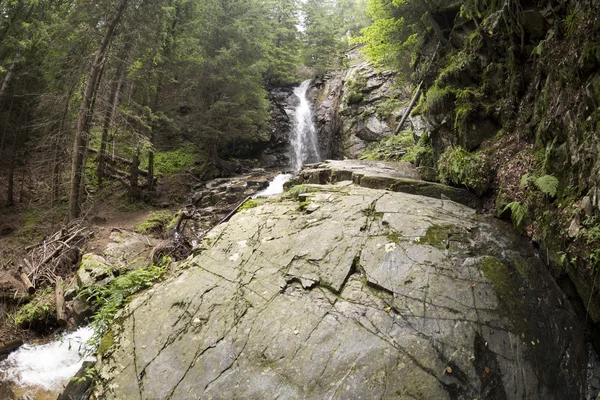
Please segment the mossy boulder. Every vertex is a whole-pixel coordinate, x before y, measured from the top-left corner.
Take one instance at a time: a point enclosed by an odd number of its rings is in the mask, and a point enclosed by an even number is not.
[[[108,264],[105,258],[101,256],[93,254],[85,254],[82,258],[81,263],[76,275],[78,286],[83,287],[101,283],[105,284],[111,281],[114,276],[114,267]]]
[[[42,333],[46,332],[51,327],[56,325],[56,308],[53,289],[49,288],[38,293],[31,302],[19,309],[15,316],[15,322],[18,327],[24,329],[30,329]]]
[[[490,182],[489,178],[490,170],[489,166],[485,159],[479,155],[471,153],[460,147],[447,148],[438,161],[438,168],[442,181],[466,187],[472,190],[479,196],[486,192],[489,187]]]

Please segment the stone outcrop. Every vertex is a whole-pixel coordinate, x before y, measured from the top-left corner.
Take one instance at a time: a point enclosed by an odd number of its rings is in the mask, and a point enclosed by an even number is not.
[[[360,48],[355,48],[347,53],[348,69],[331,73],[324,78],[315,81],[312,96],[315,107],[316,120],[322,151],[326,158],[357,158],[369,143],[377,142],[384,138],[393,134],[397,121],[404,111],[409,94],[404,90],[396,87],[396,75],[388,71],[379,71],[367,61],[360,52]]]
[[[477,209],[481,208],[481,200],[473,193],[467,190],[436,183],[421,180],[421,174],[410,163],[385,161],[365,161],[347,160],[341,161],[327,160],[322,163],[315,164],[308,166],[286,185],[290,186],[302,183],[319,184],[334,183],[344,181],[349,181],[360,186],[375,189],[381,189],[418,195],[440,199],[452,200],[458,203]]]
[[[267,146],[261,153],[260,160],[266,167],[273,168],[287,168],[290,164],[290,134],[293,128],[293,117],[295,108],[298,102],[297,98],[293,92],[293,87],[282,87],[272,89],[269,94],[269,99],[271,106],[271,121],[269,122],[270,132],[270,139]]]
[[[94,396],[104,399],[233,399],[311,399],[384,398],[464,399],[481,398],[510,399],[590,399],[598,393],[598,363],[584,338],[584,331],[571,306],[529,244],[503,222],[476,214],[475,210],[449,200],[362,187],[349,181],[359,168],[334,185],[302,185],[287,194],[239,212],[227,223],[217,227],[205,237],[195,256],[182,263],[170,279],[136,298],[119,315],[109,334],[115,341],[97,363],[100,379]]]

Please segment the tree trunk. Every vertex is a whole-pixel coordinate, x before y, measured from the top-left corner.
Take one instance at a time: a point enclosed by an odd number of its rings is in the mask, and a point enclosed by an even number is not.
[[[5,76],[4,80],[0,89],[0,110],[4,102],[8,93],[8,90],[13,79],[16,66],[17,66],[21,59],[25,51],[24,46],[19,46],[12,63],[9,68]]]
[[[8,178],[7,193],[7,201],[6,206],[10,207],[14,205],[14,178],[15,172],[17,147],[16,144],[17,140],[16,139],[17,135],[15,131],[13,134],[13,143],[12,150],[11,159]]]
[[[103,125],[100,150],[97,157],[98,163],[97,175],[98,181],[98,185],[102,186],[103,182],[106,157],[105,155],[109,131],[111,124],[115,117],[118,109],[120,94],[124,82],[125,62],[124,57],[118,66],[116,75],[118,80],[114,84],[109,97],[109,107],[106,108]]]
[[[121,0],[114,16],[108,25],[104,36],[92,63],[89,73],[86,87],[83,93],[82,99],[78,113],[78,119],[73,152],[72,159],[71,185],[69,207],[69,218],[74,219],[78,218],[81,212],[80,205],[81,201],[80,194],[81,177],[87,139],[86,126],[87,128],[92,99],[109,45],[114,35],[117,26],[127,5],[128,0]]]
[[[139,200],[141,197],[141,190],[138,183],[139,169],[140,162],[138,153],[135,153],[133,157],[132,163],[130,167],[130,196],[132,200]]]

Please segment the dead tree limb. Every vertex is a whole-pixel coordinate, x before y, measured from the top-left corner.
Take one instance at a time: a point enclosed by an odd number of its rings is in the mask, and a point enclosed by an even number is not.
[[[19,274],[22,281],[26,288],[29,295],[31,295],[35,294],[36,290],[29,278],[27,274],[27,273],[24,272],[22,267],[19,267]]]
[[[57,317],[57,322],[61,327],[65,327],[68,321],[65,308],[64,289],[61,282],[63,282],[61,277],[57,277],[56,281],[55,292],[56,301]]]
[[[406,121],[412,110],[421,93],[421,90],[423,82],[422,80],[418,87],[416,92],[411,101],[403,116],[394,133],[396,135],[399,133],[402,127]]]

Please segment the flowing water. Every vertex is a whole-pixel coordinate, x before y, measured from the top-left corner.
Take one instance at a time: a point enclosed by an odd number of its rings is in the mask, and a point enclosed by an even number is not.
[[[0,362],[0,382],[11,382],[11,391],[18,396],[25,396],[36,399],[56,399],[57,395],[82,366],[89,348],[87,344],[93,333],[92,328],[85,327],[66,335],[59,340],[43,345],[24,345],[17,351],[10,354],[6,360]],[[0,399],[6,394],[0,393]]]
[[[294,94],[299,98],[299,103],[295,111],[295,118],[294,129],[291,136],[292,158],[292,166],[297,173],[302,168],[304,164],[317,162],[321,160],[318,148],[318,140],[312,114],[312,107],[306,96],[311,82],[310,80],[306,80],[298,87],[294,89]]]
[[[262,197],[268,197],[283,193],[284,189],[284,184],[294,176],[291,174],[279,174],[272,180],[267,188],[259,192],[253,196],[253,198]]]

